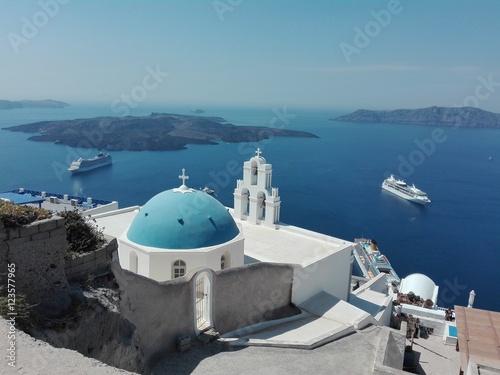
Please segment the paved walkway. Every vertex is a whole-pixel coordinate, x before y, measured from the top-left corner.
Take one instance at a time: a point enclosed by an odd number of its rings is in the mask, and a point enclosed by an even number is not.
[[[262,375],[302,375],[344,374],[353,375],[369,375],[375,359],[375,350],[379,341],[381,327],[372,326],[317,348],[313,350],[254,346],[243,348],[232,348],[223,349],[217,344],[211,343],[204,346],[196,341],[190,350],[182,353],[171,353],[158,363],[153,372],[154,375],[174,374],[179,375],[215,375],[219,374]]]
[[[274,347],[262,347],[254,346],[243,348],[230,347],[225,349],[215,343],[204,345],[198,342],[194,341],[190,350],[182,353],[171,353],[158,363],[153,372],[154,375],[174,374],[179,375],[237,374],[246,375],[258,374],[281,375],[289,374],[304,375],[340,374],[353,375],[366,375],[371,373],[375,358],[376,350],[382,330],[387,328],[372,326],[312,350]],[[420,363],[419,374],[428,375],[459,375],[459,353],[455,351],[454,346],[444,345],[441,336],[428,336],[430,337],[415,339],[413,346],[413,350],[420,355]],[[410,372],[400,372],[405,375]]]
[[[420,362],[419,374],[426,375],[458,375],[460,368],[460,357],[459,352],[456,351],[454,345],[445,345],[441,335],[432,335],[425,338],[414,339],[413,346],[413,351],[420,354],[419,362]]]
[[[229,338],[227,341],[230,346],[270,346],[288,348],[294,348],[311,349],[354,332],[354,330],[351,325],[347,325],[340,322],[318,317],[305,313],[302,319],[298,319],[265,329],[243,336],[238,339],[233,339]]]

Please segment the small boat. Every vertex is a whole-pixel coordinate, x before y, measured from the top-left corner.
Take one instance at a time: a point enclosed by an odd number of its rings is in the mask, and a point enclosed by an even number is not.
[[[431,202],[426,193],[423,191],[415,187],[415,185],[408,185],[404,180],[395,179],[393,175],[390,175],[390,177],[383,181],[382,188],[400,197],[415,203],[418,203],[424,205]]]
[[[88,159],[79,158],[79,159],[73,161],[68,169],[69,172],[73,174],[80,173],[88,171],[108,165],[112,164],[112,158],[108,153],[102,152],[95,157]]]
[[[199,190],[207,194],[213,196],[211,197],[216,197],[215,191],[214,190],[209,188],[209,187],[206,186],[202,189]]]

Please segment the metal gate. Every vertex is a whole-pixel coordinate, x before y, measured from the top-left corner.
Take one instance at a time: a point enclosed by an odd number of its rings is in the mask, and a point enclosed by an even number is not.
[[[196,325],[199,331],[202,332],[206,330],[210,327],[209,294],[209,281],[205,273],[201,273],[196,280],[195,294],[196,293],[195,303],[196,309]]]

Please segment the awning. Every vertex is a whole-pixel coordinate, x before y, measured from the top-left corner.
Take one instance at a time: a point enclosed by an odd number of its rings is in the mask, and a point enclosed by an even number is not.
[[[4,193],[0,193],[0,199],[7,200],[15,204],[22,205],[22,204],[35,203],[42,204],[45,200],[46,199],[39,197],[35,197],[29,194],[21,194],[10,192],[2,192]]]

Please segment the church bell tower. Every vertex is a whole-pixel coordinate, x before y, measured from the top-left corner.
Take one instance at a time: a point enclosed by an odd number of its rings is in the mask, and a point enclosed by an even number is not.
[[[234,214],[235,218],[248,221],[253,224],[261,224],[273,228],[278,229],[280,220],[280,200],[278,188],[272,188],[272,165],[267,163],[265,159],[261,156],[262,152],[259,147],[256,151],[256,155],[249,160],[244,162],[243,173],[243,179],[237,180],[237,185],[234,191]]]

